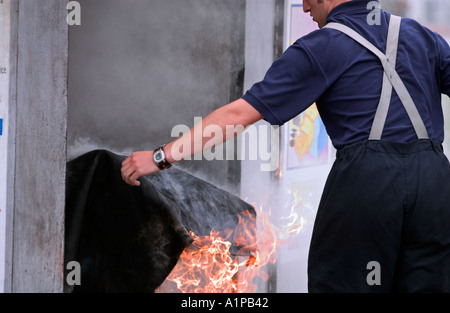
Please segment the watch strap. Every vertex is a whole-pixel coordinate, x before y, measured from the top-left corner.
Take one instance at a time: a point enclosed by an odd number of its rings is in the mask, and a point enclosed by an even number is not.
[[[154,154],[158,152],[158,151],[162,151],[162,152],[164,156],[161,161],[157,162],[154,160],[155,163],[159,169],[164,170],[169,168],[173,165],[171,163],[167,161],[165,151],[164,153],[164,149],[165,145],[163,145],[158,148],[154,150]]]

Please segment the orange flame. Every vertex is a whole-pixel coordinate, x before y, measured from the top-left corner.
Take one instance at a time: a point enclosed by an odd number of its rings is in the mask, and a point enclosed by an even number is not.
[[[231,256],[230,251],[231,243],[219,235],[219,233],[212,230],[209,236],[200,237],[191,232],[194,240],[190,248],[184,250],[176,266],[167,279],[176,283],[178,289],[182,292],[190,293],[203,292],[207,293],[214,292],[234,292],[236,287],[233,278],[239,268]]]
[[[254,281],[256,277],[266,280],[270,277],[264,270],[264,266],[270,263],[274,264],[277,259],[277,250],[293,233],[297,233],[302,229],[303,223],[302,219],[292,210],[290,215],[286,219],[290,222],[282,227],[276,227],[270,220],[270,212],[265,212],[260,206],[256,218],[249,213],[240,215],[237,229],[219,232],[212,230],[209,236],[199,237],[191,231],[194,241],[181,255],[177,264],[165,281],[177,284],[171,291],[190,293],[227,293],[236,292],[249,293],[256,292],[257,287]],[[231,252],[232,242],[241,249],[234,258]],[[234,235],[231,242],[229,238],[234,231]]]

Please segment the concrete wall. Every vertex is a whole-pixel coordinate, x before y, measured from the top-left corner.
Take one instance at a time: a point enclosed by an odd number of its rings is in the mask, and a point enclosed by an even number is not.
[[[68,158],[71,159],[93,149],[102,148],[123,154],[138,150],[151,150],[174,139],[170,133],[175,125],[181,124],[193,127],[195,116],[204,117],[215,109],[236,99],[242,95],[244,66],[245,0],[135,0],[131,1],[115,0],[81,0],[81,26],[70,27],[69,54]],[[240,166],[239,161],[185,161],[176,165],[233,193],[239,193]]]
[[[45,1],[17,1],[11,1],[12,35],[10,74],[12,84],[10,88],[9,137],[14,144],[7,148],[15,150],[8,155],[8,162],[13,170],[8,176],[7,183],[11,190],[7,210],[13,214],[9,228],[12,234],[6,238],[10,245],[11,263],[6,275],[12,278],[5,287],[5,291],[20,292],[61,292],[63,287],[64,217],[66,146],[67,82],[68,34],[66,1],[59,0]]]
[[[9,157],[14,149],[11,138],[13,137],[10,132],[11,121],[9,117],[15,115],[10,113],[11,108],[9,103],[10,91],[10,74],[11,76],[10,58],[12,54],[10,50],[11,42],[11,1],[0,2],[0,105],[0,117],[1,121],[0,140],[0,292],[4,291],[6,285],[9,291],[11,284],[11,246],[12,216],[12,210],[9,204],[12,194],[11,184],[7,184],[8,177],[11,177],[14,170],[13,163],[8,161]]]

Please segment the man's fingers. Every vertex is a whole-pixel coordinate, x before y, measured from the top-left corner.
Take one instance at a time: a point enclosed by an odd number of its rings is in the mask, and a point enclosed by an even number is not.
[[[131,168],[124,174],[126,183],[132,186],[134,186],[136,181],[137,177],[136,171],[132,168]]]
[[[125,168],[124,173],[123,171],[125,177],[128,178],[132,176],[130,175],[132,175],[137,171],[132,167],[130,167],[126,169]]]
[[[140,186],[140,183],[137,179],[143,176],[153,173],[154,171],[150,165],[149,167],[147,152],[135,152],[125,159],[122,163],[121,171],[122,179],[128,184],[132,186]]]
[[[130,157],[128,157],[122,162],[122,166],[123,166],[129,163],[130,159]]]
[[[123,180],[126,181],[126,180],[128,176],[127,175],[128,170],[129,172],[130,167],[127,163],[126,165],[123,165],[121,169],[121,175]]]
[[[130,166],[128,165],[124,165],[121,167],[121,171],[122,175],[128,170]]]
[[[140,182],[137,180],[139,177],[138,173],[136,172],[135,172],[129,177],[130,185],[135,186],[140,186]]]
[[[134,182],[139,176],[136,171],[131,172],[128,176],[129,178],[129,180]]]
[[[140,176],[137,170],[128,162],[124,161],[121,169],[122,179],[128,184],[132,186],[140,186],[140,182],[137,180]]]

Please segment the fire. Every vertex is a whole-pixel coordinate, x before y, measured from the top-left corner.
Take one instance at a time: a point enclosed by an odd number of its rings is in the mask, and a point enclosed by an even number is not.
[[[296,213],[293,206],[290,215],[283,219],[288,223],[279,228],[270,221],[270,211],[266,213],[260,205],[257,211],[256,218],[247,212],[240,215],[237,229],[218,232],[214,230],[207,236],[198,236],[192,232],[193,242],[181,255],[177,264],[165,281],[177,286],[170,291],[189,293],[249,293],[256,292],[257,287],[254,281],[256,277],[266,280],[270,277],[263,268],[268,264],[274,264],[277,259],[277,249],[289,239],[291,234],[297,233],[302,229],[303,221]],[[234,256],[231,250],[233,244],[239,247],[239,251]]]
[[[231,256],[230,250],[232,243],[226,240],[228,236],[222,237],[220,233],[212,230],[209,236],[200,237],[191,232],[191,236],[193,236],[194,241],[190,247],[184,250],[176,266],[167,279],[176,283],[178,289],[182,292],[190,293],[201,292],[236,292],[236,285],[233,278],[239,269],[239,267]]]

